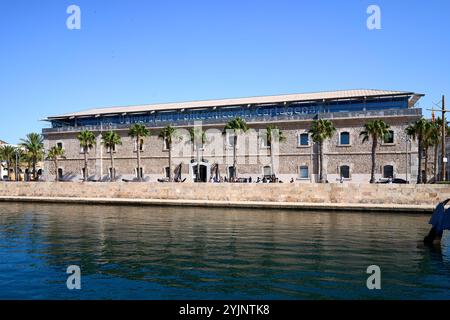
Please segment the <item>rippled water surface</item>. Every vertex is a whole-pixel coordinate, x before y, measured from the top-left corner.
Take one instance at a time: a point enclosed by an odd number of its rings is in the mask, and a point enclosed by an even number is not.
[[[120,299],[368,299],[450,299],[450,237],[445,236],[442,249],[422,247],[420,241],[429,229],[427,216],[419,215],[245,210],[235,210],[211,208],[100,206],[34,205],[30,204],[0,203],[0,298],[7,299]],[[66,286],[66,267],[78,264],[81,268],[81,290],[68,290]],[[382,290],[368,290],[366,268],[374,264],[380,266],[382,274]]]

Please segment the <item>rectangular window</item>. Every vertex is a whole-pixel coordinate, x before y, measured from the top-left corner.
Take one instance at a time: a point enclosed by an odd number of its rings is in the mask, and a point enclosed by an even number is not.
[[[165,167],[165,174],[166,178],[169,178],[170,176],[170,168],[169,167]]]
[[[227,134],[227,143],[229,147],[233,147],[234,145],[234,141],[235,135],[233,134]]]
[[[309,177],[309,170],[308,166],[300,166],[299,169],[299,178],[302,179],[308,179]]]
[[[270,177],[272,175],[272,171],[270,166],[264,166],[263,171],[264,176],[266,177]]]
[[[350,145],[350,136],[349,132],[342,132],[340,135],[340,145]]]
[[[383,177],[386,178],[393,178],[394,174],[394,167],[391,165],[387,165],[383,167]]]
[[[301,146],[309,146],[309,134],[307,133],[303,133],[298,136],[298,145]]]
[[[58,148],[62,149],[63,147],[63,143],[62,142],[58,142],[57,144],[57,148]]]
[[[345,179],[349,179],[350,177],[350,167],[346,165],[344,165],[340,167],[340,176]]]
[[[261,142],[261,146],[262,148],[266,148],[269,147],[270,143],[267,139],[267,135],[265,134],[260,137]]]
[[[394,142],[394,131],[389,131],[389,133],[385,135],[384,139],[384,143],[387,144],[393,144]]]
[[[232,179],[230,178],[235,178],[235,172],[234,167],[230,166],[228,169],[229,178]]]
[[[112,145],[112,151],[113,153],[116,152],[116,146],[114,145]],[[111,151],[111,146],[108,146],[107,149],[107,153],[110,153]]]
[[[164,138],[163,142],[164,144],[163,148],[165,149],[163,150],[169,150],[169,142],[167,138]]]
[[[139,145],[139,150],[142,152],[144,149],[144,141],[145,140],[141,139]],[[134,145],[134,150],[136,153],[137,149],[137,143],[135,140]]]

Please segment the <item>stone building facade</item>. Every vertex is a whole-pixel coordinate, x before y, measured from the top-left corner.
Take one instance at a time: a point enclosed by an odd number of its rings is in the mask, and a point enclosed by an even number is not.
[[[335,135],[324,143],[324,178],[331,183],[341,182],[352,183],[368,182],[370,178],[371,162],[371,141],[363,143],[360,134],[366,121],[381,119],[389,124],[392,135],[380,143],[377,152],[376,179],[391,178],[401,178],[415,183],[417,171],[417,143],[409,140],[405,133],[406,126],[422,116],[422,110],[414,105],[422,95],[411,92],[372,90],[350,90],[341,91],[234,99],[214,100],[127,107],[96,109],[56,116],[48,117],[51,127],[43,130],[46,150],[58,144],[65,150],[66,158],[59,161],[58,171],[61,178],[75,181],[83,178],[84,156],[76,136],[81,130],[90,130],[96,134],[96,145],[89,151],[88,172],[91,179],[105,179],[111,171],[109,150],[101,143],[101,134],[112,129],[121,136],[122,142],[114,151],[116,175],[123,179],[131,179],[137,176],[137,147],[134,139],[128,136],[129,127],[134,123],[143,123],[150,129],[151,135],[143,139],[141,154],[141,169],[148,182],[167,177],[169,164],[167,142],[158,137],[160,130],[168,124],[178,129],[172,148],[172,168],[174,175],[192,182],[198,172],[201,181],[209,181],[211,177],[224,178],[233,174],[233,132],[223,133],[225,124],[234,117],[242,117],[251,129],[247,133],[237,135],[237,176],[254,180],[273,174],[284,182],[292,180],[301,184],[318,181],[318,146],[312,140],[308,132],[314,119],[322,118],[331,120],[336,128]],[[201,126],[206,132],[206,142],[198,149],[190,141],[188,129],[194,126]],[[275,125],[286,139],[269,146],[266,137],[267,125]],[[46,162],[44,173],[46,180],[52,180],[57,171],[52,162]]]

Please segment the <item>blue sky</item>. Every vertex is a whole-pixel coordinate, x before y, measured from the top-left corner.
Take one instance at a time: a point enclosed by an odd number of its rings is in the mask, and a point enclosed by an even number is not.
[[[0,139],[15,143],[28,132],[41,130],[47,124],[38,120],[47,116],[95,107],[204,99],[362,88],[373,88],[414,91],[427,94],[419,106],[426,108],[439,101],[442,94],[450,94],[450,1],[362,0],[271,1],[257,0],[198,1],[102,0],[1,0],[0,5]],[[372,3],[381,7],[382,30],[368,30],[366,9]],[[76,3],[81,9],[81,30],[66,29],[67,7]]]

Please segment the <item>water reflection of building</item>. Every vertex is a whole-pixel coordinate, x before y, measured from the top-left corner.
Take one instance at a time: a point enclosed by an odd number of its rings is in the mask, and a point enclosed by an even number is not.
[[[191,128],[195,121],[202,121],[203,127],[219,134],[213,139],[222,139],[222,150],[212,149],[207,141],[201,151],[201,162],[197,164],[197,157],[192,154],[174,155],[173,169],[190,179],[199,164],[204,181],[212,175],[231,176],[233,167],[229,156],[234,143],[231,135],[222,135],[225,122],[239,116],[258,132],[263,132],[269,123],[278,126],[286,137],[286,141],[279,144],[278,168],[275,172],[284,182],[293,178],[299,182],[311,182],[317,180],[318,168],[318,149],[308,133],[312,120],[319,117],[332,120],[337,131],[333,138],[324,144],[324,169],[326,179],[330,182],[338,182],[341,176],[348,182],[369,182],[371,162],[371,143],[363,144],[359,135],[365,123],[374,119],[382,119],[391,125],[391,135],[380,143],[377,157],[376,178],[397,177],[415,181],[417,172],[417,145],[415,141],[409,142],[404,131],[406,125],[422,116],[422,110],[415,105],[422,95],[411,92],[376,90],[350,90],[341,91],[201,101],[96,109],[48,117],[51,127],[43,130],[46,149],[58,145],[65,149],[67,158],[59,161],[59,173],[66,177],[77,179],[82,177],[84,161],[76,135],[82,130],[92,130],[97,137],[97,145],[89,154],[89,173],[99,178],[105,176],[111,171],[108,150],[101,143],[101,133],[112,128],[122,136],[123,145],[115,147],[116,174],[129,178],[136,176],[141,172],[153,181],[168,174],[168,155],[167,144],[158,137],[159,130],[168,124],[180,128]],[[238,136],[238,176],[255,178],[274,173],[271,161],[260,155],[268,154],[269,146],[263,133],[253,140],[245,136]],[[142,123],[152,129],[152,135],[143,141],[141,168],[136,168],[136,143],[128,135],[128,129],[132,123]],[[47,162],[45,173],[56,173],[52,162]]]

